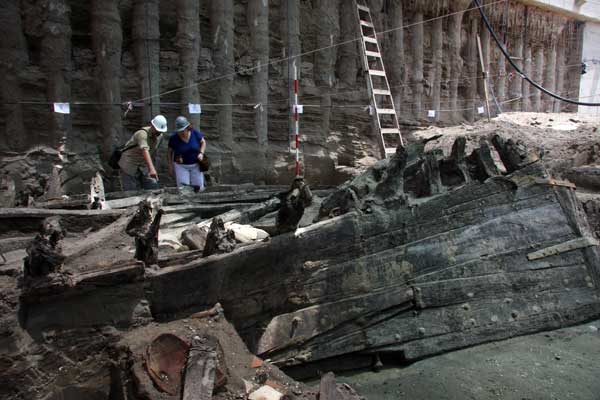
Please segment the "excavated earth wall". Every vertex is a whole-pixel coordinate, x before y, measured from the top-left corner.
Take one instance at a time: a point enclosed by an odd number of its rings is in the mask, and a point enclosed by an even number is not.
[[[102,166],[113,146],[124,142],[131,132],[160,111],[172,121],[179,114],[185,114],[189,102],[203,104],[203,114],[191,119],[205,132],[213,165],[212,176],[223,182],[287,183],[293,172],[292,158],[288,151],[290,129],[288,63],[275,61],[305,52],[295,60],[300,74],[300,101],[306,106],[301,122],[304,173],[313,184],[339,183],[346,177],[339,167],[354,166],[369,156],[379,157],[371,119],[364,107],[369,103],[358,42],[329,47],[358,37],[353,1],[292,1],[288,0],[168,1],[11,0],[3,2],[0,17],[6,31],[0,46],[1,99],[0,126],[1,168],[16,180],[17,190],[36,196],[42,191],[54,164],[62,165],[61,180],[66,192],[79,191]],[[483,89],[477,52],[476,37],[481,36],[484,61],[494,92],[504,110],[541,111],[572,110],[537,94],[510,71],[475,11],[465,11],[471,2],[438,0],[400,1],[373,0],[369,2],[378,31],[392,30],[380,36],[384,60],[402,123],[406,128],[427,122],[427,110],[438,110],[434,123],[447,124],[479,119],[477,108],[483,104]],[[568,98],[578,94],[582,23],[514,0],[499,5],[489,0],[486,10],[519,65],[537,81]],[[54,114],[50,105],[36,102],[72,102],[70,117]],[[146,98],[125,115],[122,103]],[[249,69],[271,61],[272,65]]]

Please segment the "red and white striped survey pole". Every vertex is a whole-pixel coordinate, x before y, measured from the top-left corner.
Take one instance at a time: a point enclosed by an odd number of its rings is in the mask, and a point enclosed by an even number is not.
[[[294,125],[295,137],[296,159],[296,177],[300,177],[300,153],[299,124],[299,116],[298,103],[299,97],[298,93],[299,89],[298,73],[297,68],[296,61],[295,59],[293,64],[294,84]]]

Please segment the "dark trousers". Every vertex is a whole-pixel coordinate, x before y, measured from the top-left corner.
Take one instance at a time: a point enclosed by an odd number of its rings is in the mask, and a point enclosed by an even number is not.
[[[120,173],[120,177],[122,185],[124,191],[147,190],[158,189],[159,185],[157,180],[149,176],[144,172],[138,169],[136,175],[134,176],[127,174],[121,170]]]

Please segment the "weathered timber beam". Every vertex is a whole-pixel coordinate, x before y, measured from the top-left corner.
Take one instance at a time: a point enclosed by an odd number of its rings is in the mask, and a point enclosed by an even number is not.
[[[119,144],[122,129],[121,100],[120,78],[122,45],[123,39],[119,9],[119,2],[115,0],[107,0],[103,1],[93,1],[90,5],[92,40],[93,49],[95,54],[98,74],[97,85],[100,103],[107,103],[101,106],[99,114],[101,133],[101,148],[103,159],[108,160],[114,146]]]
[[[314,337],[330,331],[340,325],[357,319],[365,315],[374,313],[394,307],[406,306],[406,308],[413,308],[411,303],[414,299],[414,292],[410,287],[406,286],[376,293],[353,297],[332,303],[317,305],[291,313],[280,315],[272,319],[262,335],[256,349],[258,354],[268,354],[282,350],[288,347],[307,342]]]
[[[133,6],[133,23],[132,30],[133,48],[137,65],[137,71],[140,79],[141,91],[141,97],[145,98],[144,104],[143,121],[150,121],[160,110],[160,99],[158,96],[160,92],[160,31],[159,0],[135,0]]]
[[[233,0],[210,1],[210,20],[213,49],[213,59],[215,66],[215,70],[220,77],[217,83],[218,87],[217,94],[217,103],[224,104],[224,106],[219,107],[218,118],[218,131],[220,135],[219,141],[230,150],[233,144],[233,130],[232,107],[228,104],[232,104],[233,94],[234,50],[234,11]]]
[[[250,27],[254,64],[257,69],[253,73],[253,78],[252,87],[255,103],[262,105],[255,110],[255,117],[254,128],[257,142],[262,151],[265,152],[268,145],[268,109],[267,109],[269,89],[269,53],[270,49],[269,36],[269,3],[261,0],[249,0],[247,8],[248,26]]]
[[[452,349],[456,349],[494,341],[498,341],[517,336],[561,328],[567,320],[569,325],[573,325],[584,322],[597,315],[600,309],[596,300],[589,300],[576,302],[564,297],[554,302],[564,301],[562,307],[550,308],[550,311],[534,312],[529,311],[512,320],[506,317],[497,323],[484,324],[462,332],[457,332],[421,340],[417,340],[401,346],[401,350],[406,360],[416,360],[448,351]],[[507,318],[509,322],[504,322]],[[379,349],[385,351],[389,349]]]
[[[315,82],[319,88],[321,96],[321,125],[320,134],[325,138],[329,137],[331,129],[332,106],[332,98],[331,93],[336,83],[336,74],[337,46],[332,46],[332,43],[339,43],[340,30],[339,19],[339,2],[326,0],[318,0],[316,12],[317,26],[317,47],[325,50],[315,53],[315,65],[314,70],[315,78]]]
[[[564,40],[559,42],[557,46],[556,67],[556,93],[561,96],[568,97],[565,92],[565,77],[568,70],[566,66],[566,50],[567,44]],[[557,113],[561,112],[562,106],[562,101],[554,101],[554,107],[553,112]]]
[[[212,400],[217,364],[217,340],[211,336],[193,338],[188,357],[185,372],[182,400]]]
[[[5,129],[0,136],[0,141],[4,149],[9,149],[15,151],[26,151],[29,145],[25,131],[25,122],[23,112],[23,105],[19,104],[22,99],[22,94],[20,73],[29,63],[27,45],[24,33],[19,1],[11,0],[2,3],[2,13],[0,13],[0,24],[3,28],[3,39],[0,45],[0,75],[4,81],[0,87],[0,98],[3,102],[4,124]],[[38,140],[37,136],[34,140]]]
[[[422,119],[422,105],[424,90],[423,82],[424,80],[424,42],[423,11],[419,4],[421,3],[415,3],[416,8],[411,23],[412,26],[411,31],[411,47],[413,54],[413,64],[411,73],[413,89],[412,97],[413,105],[413,113],[417,120]]]
[[[231,222],[237,222],[241,224],[244,224],[252,222],[271,212],[275,211],[281,206],[281,200],[277,198],[273,198],[262,203],[253,206],[245,210],[235,209],[218,216],[224,223]],[[209,226],[211,221],[206,221],[197,225],[200,227],[203,226]]]
[[[82,232],[90,228],[97,229],[113,222],[121,216],[124,210],[57,210],[41,209],[19,208],[5,208],[0,210],[0,235],[6,236],[11,234],[12,236],[38,232],[44,219],[50,217],[56,216],[61,217],[61,223],[67,232]]]
[[[353,87],[356,83],[359,64],[359,44],[353,40],[357,37],[358,33],[356,22],[356,11],[354,5],[350,2],[340,2],[339,6],[340,10],[339,22],[340,28],[340,42],[345,44],[339,46],[338,55],[338,62],[336,66],[336,74],[339,78],[341,82],[349,87]]]
[[[532,110],[531,87],[530,83],[524,80],[522,82],[522,112],[528,112]],[[524,59],[523,66],[525,75],[532,77],[533,67],[532,56],[532,52],[531,48],[528,44],[525,46],[524,55],[523,54]]]
[[[52,2],[52,6],[46,7],[45,24],[43,24],[44,33],[41,39],[41,53],[40,57],[42,68],[46,73],[47,81],[47,101],[52,102],[68,102],[71,98],[71,71],[72,67],[71,56],[71,40],[72,32],[70,16],[71,8],[68,0],[57,0]],[[70,117],[55,113],[48,113],[50,132],[50,144],[57,150],[68,141],[69,120]]]
[[[444,38],[443,25],[444,21],[441,17],[433,21],[432,38],[432,61],[433,65],[432,72],[432,95],[431,110],[441,110],[441,101],[443,66],[443,46]],[[439,119],[439,112],[436,112],[436,119]]]
[[[200,103],[198,88],[196,84],[198,80],[198,61],[200,54],[200,47],[201,43],[200,32],[200,1],[196,0],[176,0],[177,26],[177,32],[175,43],[179,51],[179,63],[183,79],[182,82],[183,89],[181,93],[181,102],[185,104],[181,109],[182,115],[188,115],[189,111],[187,107],[187,103]],[[194,126],[198,127],[200,123],[200,114],[193,114],[189,116],[191,122]]]
[[[537,82],[543,82],[544,61],[544,57],[545,51],[543,46],[539,45],[535,50],[534,54],[533,79]],[[532,112],[542,112],[542,92],[536,89],[535,89],[533,93],[532,106]]]
[[[301,20],[300,3],[295,0],[282,0],[281,15],[280,19],[281,23],[280,28],[281,36],[286,47],[286,51],[285,56],[289,58],[287,63],[283,71],[283,76],[291,81],[293,78],[293,65],[295,64],[298,70],[299,79],[302,79],[301,57],[299,56],[302,52],[300,23],[301,25]],[[289,119],[288,117],[289,127],[289,135],[293,134],[291,128],[294,122],[291,101],[288,105]],[[294,90],[293,85],[289,85],[288,94],[288,99],[294,99]],[[357,36],[353,35],[353,38]]]
[[[600,311],[600,305],[593,297],[593,289],[579,289],[565,292],[518,296],[507,293],[505,298],[469,302],[464,304],[422,310],[416,315],[411,311],[392,315],[384,319],[381,315],[375,314],[371,317],[366,317],[362,326],[354,326],[349,329],[338,332],[334,331],[316,338],[304,347],[292,350],[274,361],[279,365],[293,365],[303,362],[328,358],[355,351],[402,353],[408,359],[413,360],[452,349],[464,347],[465,340],[471,345],[507,338],[521,334],[557,328],[563,323],[557,316],[567,319],[573,324],[584,321]]]
[[[571,251],[592,246],[597,246],[599,245],[598,241],[594,238],[590,237],[582,237],[565,242],[546,248],[533,252],[532,252],[526,256],[530,261],[555,255],[565,252]]]

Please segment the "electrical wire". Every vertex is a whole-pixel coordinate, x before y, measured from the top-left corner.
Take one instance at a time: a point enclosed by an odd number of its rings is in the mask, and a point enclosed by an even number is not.
[[[474,0],[480,13],[485,25],[492,36],[497,45],[504,56],[521,77],[537,89],[550,96],[558,100],[568,103],[583,106],[596,107],[600,107],[600,103],[584,102],[568,99],[565,98],[545,88],[527,76],[521,69],[512,59],[498,37],[482,7],[480,0]]]

